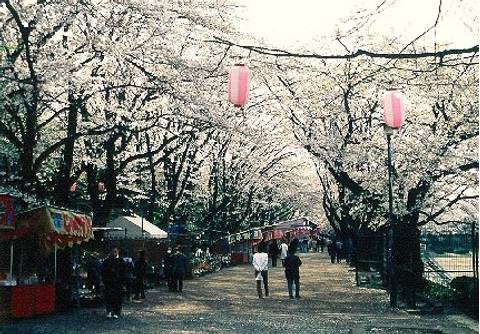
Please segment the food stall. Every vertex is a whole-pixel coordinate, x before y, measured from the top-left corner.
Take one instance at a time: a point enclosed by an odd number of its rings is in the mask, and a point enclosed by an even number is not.
[[[0,305],[5,305],[7,301],[11,299],[11,290],[6,288],[4,290],[1,286],[9,286],[16,283],[13,278],[13,240],[6,240],[2,243],[0,239]],[[11,233],[15,227],[15,211],[13,198],[7,194],[0,194],[0,235],[4,233]],[[3,319],[7,318],[10,312],[4,307],[0,307],[0,323]]]
[[[10,243],[10,272],[6,275],[1,275],[6,279],[0,280],[0,293],[3,297],[2,304],[8,306],[3,308],[3,318],[22,318],[42,314],[54,313],[56,302],[57,265],[57,251],[87,241],[93,238],[91,218],[84,214],[67,211],[52,207],[42,207],[16,214],[14,221],[14,228],[0,230],[0,239],[2,244]]]
[[[262,232],[260,228],[255,228],[244,231],[230,235],[231,253],[232,251],[231,258],[233,264],[247,263],[251,262],[251,258],[256,246],[261,242],[263,237]]]

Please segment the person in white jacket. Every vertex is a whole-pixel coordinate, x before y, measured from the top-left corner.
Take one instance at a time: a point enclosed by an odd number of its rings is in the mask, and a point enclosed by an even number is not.
[[[252,263],[255,271],[254,271],[257,289],[258,297],[263,298],[261,285],[262,281],[264,286],[265,292],[265,296],[269,297],[268,282],[268,255],[265,251],[265,244],[261,243],[258,247],[258,252],[253,255]]]
[[[283,238],[280,247],[280,256],[282,264],[283,265],[284,265],[284,261],[285,259],[288,255],[288,250],[289,248],[287,242],[285,238]]]

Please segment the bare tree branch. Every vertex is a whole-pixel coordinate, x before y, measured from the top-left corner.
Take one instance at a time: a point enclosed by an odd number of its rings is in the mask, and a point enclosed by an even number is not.
[[[451,55],[460,55],[465,54],[476,53],[480,50],[478,44],[469,48],[455,49],[445,49],[440,51],[413,53],[378,53],[360,49],[350,54],[327,55],[312,53],[298,53],[280,49],[252,45],[240,44],[236,43],[214,36],[214,40],[208,40],[206,41],[244,49],[260,54],[278,57],[304,58],[317,59],[352,59],[363,56],[371,58],[396,59],[414,59],[434,57],[442,58]]]

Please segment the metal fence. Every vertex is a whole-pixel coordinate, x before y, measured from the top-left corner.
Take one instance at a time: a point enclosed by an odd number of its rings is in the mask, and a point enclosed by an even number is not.
[[[440,230],[433,232],[431,228],[426,228],[422,231],[421,242],[422,259],[425,267],[424,274],[426,279],[444,285],[449,285],[454,278],[462,276],[473,277],[478,277],[478,226],[475,222],[470,225],[457,225],[445,226]]]

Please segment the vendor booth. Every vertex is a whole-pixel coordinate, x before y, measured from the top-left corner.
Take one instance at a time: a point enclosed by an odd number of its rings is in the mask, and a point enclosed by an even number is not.
[[[41,207],[15,215],[13,228],[0,230],[0,241],[4,248],[6,244],[10,244],[9,265],[9,272],[1,274],[0,286],[2,299],[1,304],[8,306],[4,308],[3,318],[19,318],[54,312],[56,304],[58,283],[59,279],[57,273],[57,254],[60,250],[68,248],[93,238],[91,217],[85,215],[51,207]]]
[[[288,238],[293,238],[305,233],[301,233],[296,231],[310,231],[316,229],[317,225],[307,218],[303,217],[289,220],[262,227],[264,231],[269,231],[276,232],[279,236],[281,231],[282,237],[284,236]]]
[[[248,263],[250,262],[256,247],[262,240],[263,236],[260,228],[255,228],[230,235],[231,253],[232,264]]]
[[[3,286],[10,286],[16,284],[13,278],[13,240],[8,240],[2,241],[0,238],[0,318],[0,323],[1,320],[9,317],[10,311],[3,305],[6,305],[7,301],[11,299],[11,291],[7,288],[3,288]],[[0,194],[0,235],[4,233],[11,233],[15,227],[15,216],[13,198],[5,194]]]
[[[249,263],[258,245],[262,242],[266,243],[275,242],[285,238],[288,242],[293,239],[306,240],[310,240],[311,231],[317,227],[317,225],[307,218],[302,217],[260,227],[255,228],[229,235],[229,242],[231,246],[231,258],[233,264]]]

